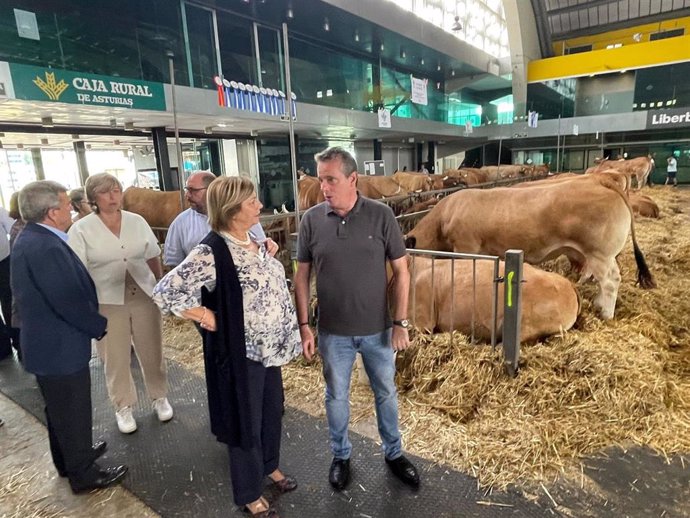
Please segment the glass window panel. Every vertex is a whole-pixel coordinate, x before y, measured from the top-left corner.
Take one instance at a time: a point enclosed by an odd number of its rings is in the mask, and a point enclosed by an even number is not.
[[[223,74],[226,79],[246,83],[254,84],[258,82],[256,71],[256,63],[254,58],[253,35],[252,26],[246,20],[238,19],[230,14],[219,11],[217,16],[221,61]]]
[[[0,60],[115,76],[119,76],[161,82],[169,82],[167,50],[176,54],[176,79],[179,84],[188,84],[181,36],[182,32],[179,8],[164,0],[121,0],[115,10],[111,3],[100,3],[87,0],[40,0],[36,1],[16,0],[9,6],[0,6]],[[40,40],[30,40],[18,36],[13,12],[13,8],[23,9],[36,14]]]
[[[208,10],[185,3],[185,10],[188,41],[188,50],[191,61],[192,77],[193,81],[191,86],[202,88],[215,88],[214,77],[218,72],[215,45],[215,35],[212,12]]]
[[[259,26],[257,29],[259,40],[260,64],[261,65],[259,86],[286,91],[283,75],[283,53],[281,41],[281,33],[277,30]]]

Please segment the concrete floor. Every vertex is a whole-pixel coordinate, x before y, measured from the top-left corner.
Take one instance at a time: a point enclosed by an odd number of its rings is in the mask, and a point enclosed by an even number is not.
[[[0,417],[4,422],[4,426],[0,427],[0,518],[49,518],[58,517],[91,518],[95,516],[102,518],[151,518],[159,516],[123,487],[117,487],[79,496],[73,494],[66,479],[59,478],[51,461],[46,428],[29,413],[0,393]]]

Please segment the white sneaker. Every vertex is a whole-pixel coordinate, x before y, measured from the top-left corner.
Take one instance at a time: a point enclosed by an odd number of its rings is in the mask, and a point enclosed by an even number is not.
[[[135,420],[133,416],[131,407],[124,407],[116,412],[116,417],[118,428],[121,433],[128,434],[132,433],[137,430],[137,425]]]
[[[160,398],[153,401],[153,407],[158,417],[159,421],[164,422],[171,420],[173,417],[173,410],[167,398]]]

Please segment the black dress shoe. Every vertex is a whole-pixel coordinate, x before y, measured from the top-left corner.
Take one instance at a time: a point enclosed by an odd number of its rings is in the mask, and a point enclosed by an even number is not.
[[[95,458],[97,458],[103,455],[107,450],[107,442],[103,441],[97,441],[93,446],[92,448],[95,456]]]
[[[107,450],[107,443],[104,441],[98,441],[92,446],[93,456],[94,461],[104,454]],[[66,477],[68,476],[67,472],[63,469],[58,469],[56,468],[60,477]]]
[[[73,493],[77,494],[107,487],[120,482],[124,477],[128,470],[128,466],[122,465],[120,466],[101,468],[96,468],[91,472],[82,478],[76,479],[70,479],[70,483]]]
[[[404,483],[413,487],[418,487],[420,482],[419,475],[415,467],[406,457],[401,455],[401,456],[393,460],[385,459],[387,464],[394,475]]]
[[[349,481],[350,473],[350,459],[342,459],[334,458],[331,465],[329,473],[329,481],[333,488],[337,490],[341,490],[345,488]]]

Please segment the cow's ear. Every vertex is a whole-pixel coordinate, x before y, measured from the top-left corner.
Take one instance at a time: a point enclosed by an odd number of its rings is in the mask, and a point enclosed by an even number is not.
[[[406,248],[410,249],[414,249],[416,244],[416,237],[412,236],[405,236],[405,244]]]

